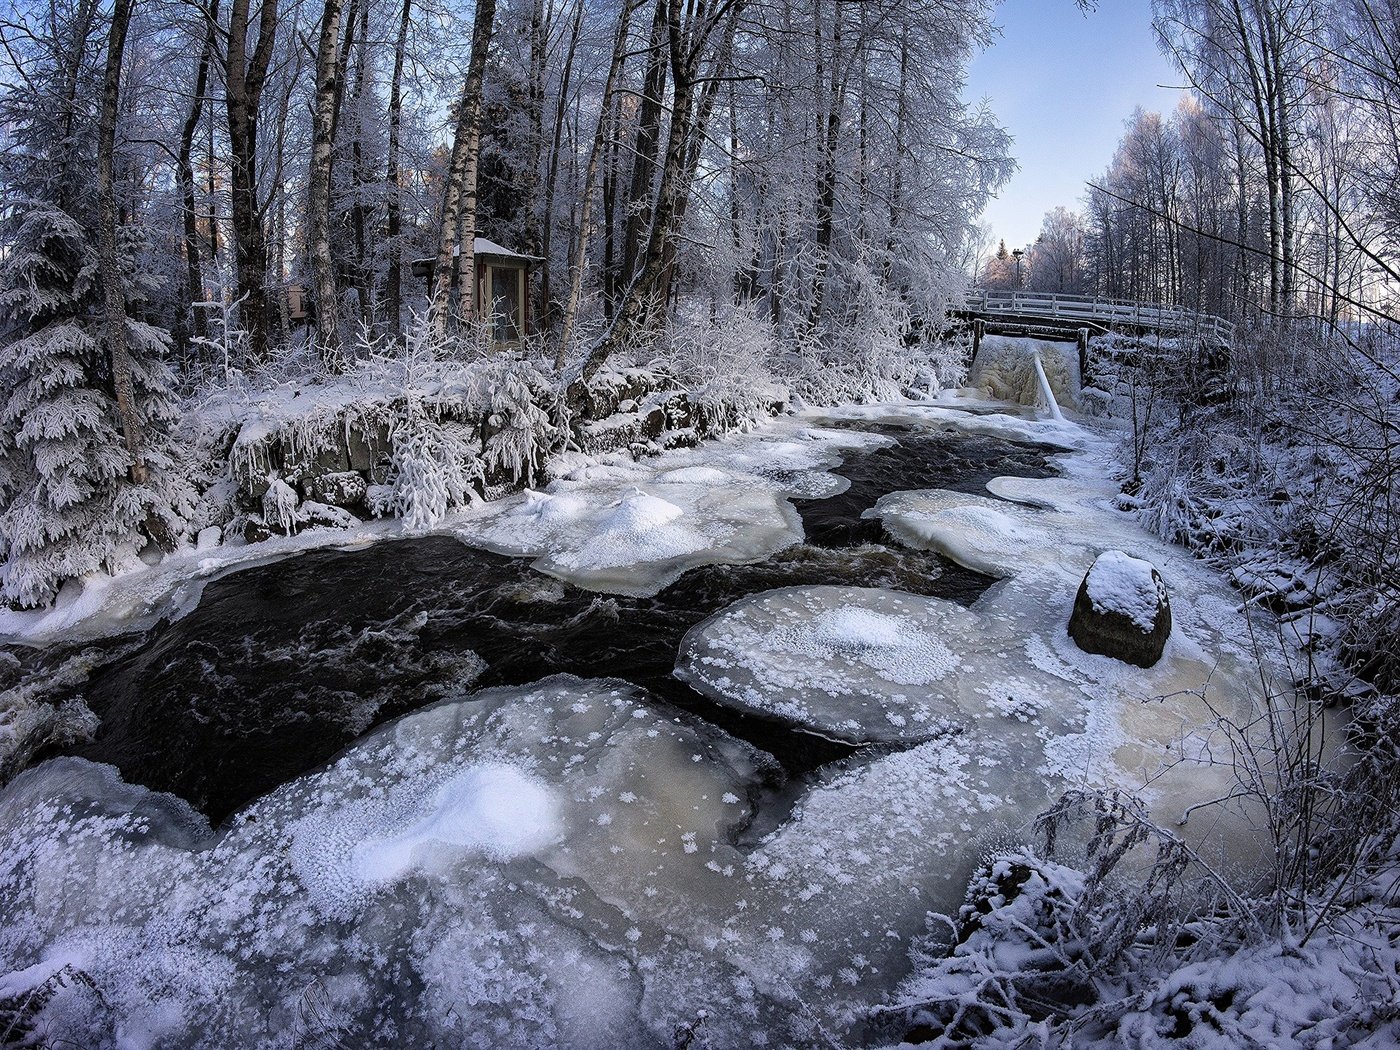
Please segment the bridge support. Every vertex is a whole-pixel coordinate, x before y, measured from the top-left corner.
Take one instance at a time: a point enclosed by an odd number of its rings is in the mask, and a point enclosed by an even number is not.
[[[978,318],[973,320],[972,331],[972,349],[968,364],[969,371],[975,361],[981,342],[985,334],[986,324],[984,319]]]
[[[1090,332],[1087,327],[1078,329],[1077,338],[1080,378],[1081,386],[1088,386],[1088,348]]]

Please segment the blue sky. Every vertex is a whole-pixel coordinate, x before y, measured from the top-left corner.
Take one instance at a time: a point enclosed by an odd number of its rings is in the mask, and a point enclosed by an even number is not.
[[[987,97],[1000,122],[1015,137],[1012,152],[1021,167],[982,216],[1011,248],[1034,241],[1045,212],[1059,203],[1077,208],[1087,179],[1103,171],[1110,161],[1126,120],[1136,106],[1168,113],[1176,105],[1178,91],[1157,86],[1181,84],[1181,77],[1157,50],[1151,30],[1151,0],[1100,0],[1099,9],[1083,16],[1071,0],[1003,0],[994,19],[1004,30],[990,49],[973,60],[966,95],[972,102]]]

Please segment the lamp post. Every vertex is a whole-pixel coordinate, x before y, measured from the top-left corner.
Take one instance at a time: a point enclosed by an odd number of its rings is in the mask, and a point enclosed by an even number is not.
[[[1022,269],[1021,271],[1022,258],[1025,253],[1024,249],[1018,248],[1011,251],[1016,263],[1016,286],[1018,291],[1022,285]]]

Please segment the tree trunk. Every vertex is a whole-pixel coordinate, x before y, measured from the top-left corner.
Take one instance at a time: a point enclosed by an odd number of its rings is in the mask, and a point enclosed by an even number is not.
[[[633,0],[620,12],[608,73],[605,81],[596,130],[589,156],[581,199],[578,231],[570,264],[569,292],[564,311],[555,363],[557,369],[562,370],[567,363],[568,353],[581,297],[582,281],[590,235],[591,207],[602,155],[605,151],[615,88],[625,56],[631,16],[641,0]]]
[[[388,150],[386,168],[386,243],[388,254],[388,270],[386,284],[387,311],[390,328],[397,342],[402,336],[402,271],[401,214],[402,188],[400,184],[399,163],[402,110],[402,79],[413,0],[403,0],[390,87]]]
[[[233,230],[239,290],[243,299],[239,318],[248,335],[250,360],[257,363],[266,359],[268,351],[268,312],[266,292],[267,250],[258,190],[257,153],[258,123],[261,98],[270,64],[278,22],[277,0],[262,0],[257,41],[251,57],[247,54],[250,0],[233,0],[229,23],[225,81],[230,142],[230,182]]]
[[[365,0],[348,0],[348,10],[345,6],[347,0],[339,0],[341,6],[344,10],[340,16],[344,31],[343,41],[339,44],[336,55],[331,110],[331,126],[330,137],[333,142],[339,141],[339,125],[344,105],[345,91],[348,81],[349,58],[355,48],[357,27],[360,23],[360,12]]]
[[[62,142],[67,143],[73,142],[78,114],[77,96],[82,80],[84,59],[88,52],[88,40],[96,29],[98,0],[82,0],[74,14],[72,44],[63,73],[62,100]],[[80,158],[77,150],[64,149],[64,177],[60,179],[56,188],[56,202],[65,211],[70,209],[72,189],[81,183],[70,170],[72,163]]]
[[[284,87],[279,95],[276,115],[270,199],[264,209],[276,216],[270,227],[276,232],[272,248],[271,270],[279,291],[273,316],[278,340],[285,346],[290,339],[290,310],[283,283],[285,273],[288,235],[286,182],[283,177],[287,150],[287,128],[292,98],[299,78],[299,66],[285,79]]]
[[[832,48],[826,111],[819,120],[821,169],[817,189],[816,229],[815,233],[816,263],[808,321],[809,327],[814,330],[820,325],[825,299],[825,288],[834,229],[834,210],[837,175],[836,159],[845,93],[840,70],[841,24],[842,15],[840,0],[836,0],[832,30]],[[822,46],[820,21],[817,25],[817,39],[818,56]]]
[[[584,12],[584,0],[576,0],[576,10],[561,76],[559,94],[554,117],[553,138],[544,190],[542,221],[539,318],[542,328],[552,327],[553,314],[551,286],[553,211],[559,159],[563,134],[566,105]],[[610,66],[609,81],[605,86],[599,113],[599,135],[605,128],[611,101],[613,72]],[[596,175],[599,140],[595,135],[594,150],[589,159],[589,179]],[[624,25],[630,20],[630,7],[625,7],[620,19]],[[580,229],[588,222],[586,209],[578,225]],[[591,189],[585,189],[585,201],[591,196]]]
[[[520,175],[519,189],[525,202],[521,225],[522,242],[525,253],[538,256],[540,243],[539,214],[541,181],[540,176],[544,147],[544,102],[548,47],[552,18],[546,19],[543,0],[531,0],[531,13],[529,31],[529,64],[526,89],[526,118],[529,138],[525,152],[526,160]],[[559,108],[566,105],[567,92],[560,91]]]
[[[681,26],[681,0],[669,0],[667,15],[672,84],[672,117],[654,215],[640,270],[631,283],[611,326],[585,360],[579,381],[585,383],[596,375],[614,351],[633,342],[654,324],[670,290],[667,282],[674,265],[676,245],[683,223],[708,122],[722,74],[727,65],[736,25],[744,5],[737,0],[728,6],[726,15],[721,21],[702,4],[686,9],[694,13],[689,27]],[[704,78],[699,96],[694,91],[706,45],[717,30],[722,35],[713,57],[711,75]]]
[[[883,274],[886,281],[892,279],[898,231],[901,224],[904,191],[903,170],[909,124],[908,79],[910,59],[909,33],[907,28],[901,33],[900,42],[899,85],[896,112],[893,162],[891,166],[888,211],[888,227],[883,265]]]
[[[602,176],[602,189],[604,221],[603,274],[603,307],[606,320],[611,321],[619,294],[620,282],[620,265],[617,256],[619,165],[618,157],[620,148],[619,131],[621,124],[621,97],[615,99],[609,118],[609,127]]]
[[[1280,226],[1279,230],[1281,279],[1279,308],[1286,313],[1292,313],[1296,278],[1294,252],[1295,247],[1293,181],[1291,149],[1292,127],[1292,111],[1288,96],[1280,13],[1268,20],[1267,36],[1272,73],[1273,95],[1273,124],[1275,131],[1279,190]]]
[[[124,281],[118,249],[118,223],[114,189],[114,154],[121,72],[133,0],[114,0],[107,47],[106,64],[98,129],[98,190],[100,214],[99,245],[99,267],[103,294],[105,339],[124,442],[131,460],[130,475],[133,482],[143,485],[147,479],[140,417],[136,404],[128,337]]]
[[[624,285],[635,278],[651,219],[650,209],[652,186],[657,166],[667,67],[667,0],[657,0],[649,46],[647,64],[635,138],[630,182],[625,201],[625,222],[621,279]]]
[[[460,288],[460,317],[470,318],[473,310],[474,278],[473,241],[475,230],[477,198],[477,178],[483,83],[486,60],[494,27],[495,0],[477,0],[470,62],[459,101],[453,147],[445,188],[442,217],[429,313],[434,333],[440,337],[446,331],[454,266],[454,249],[459,247],[457,233],[459,224],[469,232],[463,237],[457,261],[459,272],[465,275]]]
[[[175,343],[182,353],[187,353],[190,333],[201,339],[208,335],[204,312],[193,305],[204,300],[192,157],[193,143],[203,111],[209,70],[214,48],[218,15],[218,1],[214,0],[210,8],[204,42],[197,68],[192,101],[182,128],[178,157],[178,175],[182,199],[184,244],[186,268],[186,301],[176,320]]]
[[[308,244],[314,280],[318,346],[322,365],[330,372],[338,371],[341,365],[337,284],[330,243],[331,186],[334,148],[333,131],[336,97],[340,90],[337,79],[341,68],[340,40],[346,0],[326,0],[319,38],[312,120],[312,140],[308,192]]]
[[[359,5],[359,48],[356,55],[353,100],[353,135],[351,143],[352,202],[351,209],[351,226],[354,239],[355,252],[352,279],[360,306],[361,322],[367,331],[373,316],[367,231],[367,211],[363,203],[369,180],[364,158],[364,97],[367,81],[367,64],[369,48],[368,29],[369,2],[362,0]]]

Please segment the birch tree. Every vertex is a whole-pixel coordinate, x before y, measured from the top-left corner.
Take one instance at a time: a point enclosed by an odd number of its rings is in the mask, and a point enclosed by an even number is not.
[[[309,252],[313,270],[317,315],[317,339],[323,365],[333,371],[339,368],[340,344],[337,283],[330,242],[332,165],[334,156],[333,138],[337,98],[342,90],[343,62],[341,40],[345,11],[345,0],[326,0],[322,18],[316,62],[316,79],[313,112],[312,152],[309,175],[308,208]]]
[[[459,289],[459,316],[469,319],[472,315],[475,281],[473,247],[478,189],[477,185],[483,84],[487,58],[494,29],[495,0],[477,0],[474,22],[470,62],[458,102],[452,150],[445,185],[434,273],[429,302],[429,312],[434,332],[440,335],[446,331],[455,266]]]

